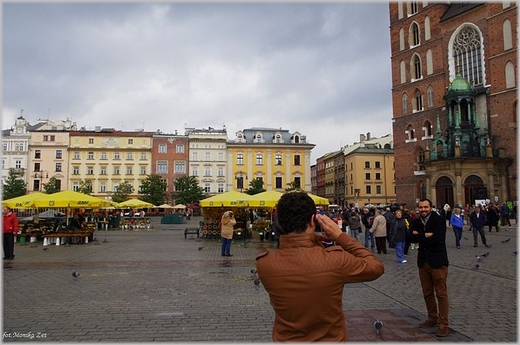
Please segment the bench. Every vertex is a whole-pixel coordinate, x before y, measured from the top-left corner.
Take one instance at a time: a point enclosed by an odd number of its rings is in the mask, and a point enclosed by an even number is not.
[[[197,235],[197,238],[199,238],[200,234],[200,228],[185,228],[184,233],[185,239],[186,239],[188,234]]]

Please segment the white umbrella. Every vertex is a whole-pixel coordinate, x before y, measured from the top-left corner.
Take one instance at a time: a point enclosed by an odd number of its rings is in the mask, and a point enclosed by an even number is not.
[[[186,205],[180,204],[173,206],[173,208],[178,209],[185,209],[186,207]]]
[[[171,209],[176,208],[168,204],[163,204],[159,206],[156,207],[159,208]]]

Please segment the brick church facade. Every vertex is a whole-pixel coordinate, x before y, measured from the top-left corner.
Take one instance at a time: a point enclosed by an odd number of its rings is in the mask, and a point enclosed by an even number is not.
[[[517,201],[517,82],[517,4],[512,1],[481,3],[418,2],[393,2],[389,4],[391,49],[394,150],[397,202],[407,204],[412,210],[420,198],[428,197],[438,208],[448,202],[450,206],[472,204],[477,200],[489,199],[493,203]]]

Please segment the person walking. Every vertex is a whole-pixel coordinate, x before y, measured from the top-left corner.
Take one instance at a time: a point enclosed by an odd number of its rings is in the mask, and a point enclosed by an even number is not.
[[[17,215],[13,212],[11,208],[5,206],[3,209],[3,242],[4,260],[13,260],[15,255],[14,254],[14,234],[19,231],[19,223]]]
[[[273,342],[343,342],[349,340],[346,319],[343,309],[343,292],[345,284],[372,281],[384,274],[384,265],[367,249],[360,243],[345,233],[328,217],[316,213],[314,201],[304,192],[284,193],[278,202],[278,216],[282,231],[278,250],[262,253],[255,259],[259,279],[267,292],[275,314],[272,331]],[[336,245],[324,249],[320,241],[335,241]],[[322,235],[317,235],[315,231],[317,223],[321,227]]]
[[[403,217],[403,212],[400,208],[395,211],[395,220],[393,225],[393,229],[392,234],[393,232],[392,242],[395,248],[396,255],[398,263],[405,263],[408,261],[404,257],[404,251],[406,243],[406,238],[409,227],[409,223],[407,219]]]
[[[394,243],[392,240],[394,227],[395,220],[395,216],[393,212],[391,210],[388,206],[383,214],[386,220],[387,236],[386,236],[388,243],[389,248],[395,248]]]
[[[221,256],[225,256],[229,257],[234,256],[230,253],[230,249],[233,236],[233,228],[236,223],[233,212],[231,211],[225,211],[221,219],[221,237],[222,241],[221,252]]]
[[[365,207],[361,216],[362,224],[364,225],[365,229],[365,233],[364,244],[365,248],[369,248],[369,241],[371,249],[375,248],[375,242],[374,235],[369,231],[372,225],[374,218],[373,214],[369,211],[369,209]]]
[[[351,236],[357,240],[359,241],[359,236],[362,232],[361,218],[360,217],[356,211],[353,211],[349,214],[351,214],[350,218],[348,219],[348,223],[350,231]]]
[[[488,221],[489,231],[490,233],[495,226],[496,232],[499,232],[499,227],[498,223],[499,219],[498,210],[494,205],[490,203],[486,208],[486,216]]]
[[[448,268],[449,264],[445,242],[446,230],[446,219],[435,212],[432,212],[432,202],[428,199],[420,199],[419,206],[420,217],[413,222],[409,233],[410,241],[419,244],[417,260],[417,265],[419,269],[419,276],[428,315],[428,319],[418,325],[418,327],[423,328],[434,327],[438,325],[436,336],[441,337],[446,337],[449,333],[448,324],[449,305],[447,285]]]
[[[454,232],[456,248],[459,249],[461,248],[460,239],[461,241],[463,229],[464,223],[463,217],[461,215],[461,209],[457,207],[455,207],[450,218],[450,223],[452,226]]]
[[[371,228],[369,231],[375,236],[376,247],[378,254],[382,253],[387,254],[386,241],[387,231],[386,224],[386,220],[379,209],[375,209],[375,217]]]
[[[482,243],[486,248],[490,248],[486,241],[484,226],[487,221],[485,214],[481,211],[482,205],[476,205],[474,211],[470,217],[470,222],[472,227],[474,243],[473,247],[478,247],[478,234],[480,234]]]
[[[509,207],[504,203],[503,203],[500,208],[500,214],[501,222],[501,226],[505,226],[506,224],[509,226],[511,226],[510,219],[510,214]]]

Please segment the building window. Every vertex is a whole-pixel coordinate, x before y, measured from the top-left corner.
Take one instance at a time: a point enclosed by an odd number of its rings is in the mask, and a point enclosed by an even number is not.
[[[429,75],[433,74],[433,54],[431,49],[428,49],[426,53],[426,67],[427,75]]]
[[[120,173],[120,167],[118,166],[114,166],[114,173],[112,174],[117,175],[121,174]]]
[[[220,162],[224,161],[224,154],[223,152],[219,152],[218,155],[218,161],[222,161]]]
[[[295,154],[294,157],[294,165],[296,166],[300,166],[301,164],[300,160],[300,156],[299,154]]]
[[[370,166],[370,162],[369,161],[365,161],[365,168],[368,168],[369,170]]]
[[[196,166],[192,167],[192,176],[198,176],[198,167],[194,167]]]
[[[118,152],[114,152],[114,160],[120,160],[120,153]]]
[[[113,190],[116,191],[117,191],[117,190],[119,186],[119,182],[114,182],[113,185]]]
[[[89,138],[88,141],[89,144],[94,144],[94,139],[93,138]]]
[[[376,185],[376,194],[378,195],[382,194],[382,189],[381,185]]]
[[[508,61],[505,66],[505,79],[506,89],[508,89],[516,87],[515,73],[515,69],[514,64],[510,61]]]
[[[427,90],[428,108],[430,108],[434,107],[434,93],[433,86],[431,85],[429,85]]]
[[[453,41],[452,51],[454,65],[449,67],[452,68],[459,67],[462,75],[466,80],[475,85],[479,85],[484,83],[483,68],[483,62],[481,42],[481,38],[480,34],[474,26],[470,25],[464,25],[456,34],[455,38]]]
[[[422,78],[422,70],[420,57],[416,54],[413,55],[411,63],[412,71],[411,69],[412,81],[417,80]]]
[[[89,153],[88,151],[87,159],[92,160],[94,159],[94,154],[91,150]]]
[[[205,152],[205,161],[211,161],[211,153],[209,152]]]
[[[282,165],[282,154],[280,153],[276,153],[275,156],[275,165]]]
[[[210,183],[205,183],[204,187],[204,191],[205,193],[209,193],[211,192]]]
[[[194,161],[198,161],[198,152],[193,152],[192,155],[192,160]]]
[[[140,166],[140,175],[146,175],[146,166]]]
[[[275,179],[275,188],[278,189],[282,189],[283,187],[282,181],[283,183],[283,181],[281,176],[276,176]]]
[[[55,163],[55,171],[57,172],[61,172],[62,170],[62,163]]]
[[[256,156],[256,165],[263,165],[263,154],[259,153],[257,153]]]
[[[372,186],[368,185],[364,187],[366,188],[366,194],[369,195],[373,194],[371,192],[371,187]]]
[[[294,180],[294,184],[295,188],[300,189],[301,189],[301,177],[295,177]]]
[[[79,167],[77,166],[73,166],[73,175],[79,175]]]
[[[412,15],[417,13],[418,11],[418,6],[417,2],[410,2],[410,14]]]
[[[179,153],[184,153],[184,145],[176,145],[176,152]]]
[[[376,181],[377,180],[381,180],[381,173],[376,173],[375,176]]]
[[[100,169],[100,175],[107,175],[107,167],[105,166],[101,166]]]
[[[513,48],[512,37],[512,29],[511,22],[509,19],[505,19],[502,25],[503,25],[502,34],[503,32],[503,39],[504,51],[508,50]]]
[[[56,159],[62,159],[62,150],[56,150]]]
[[[223,183],[219,183],[217,186],[217,192],[219,193],[223,193],[224,191],[224,185]]]
[[[237,187],[235,188],[242,190],[244,187],[244,177],[242,176],[236,176]]]
[[[211,168],[209,167],[205,167],[204,170],[204,176],[207,177],[211,176]]]
[[[406,142],[409,142],[416,141],[415,134],[415,130],[412,125],[408,125],[408,126],[405,131],[406,137],[408,138],[404,141]]]
[[[40,163],[34,163],[34,170],[35,172],[39,172],[40,170]]]
[[[126,156],[126,160],[133,160],[133,152],[127,152]]]
[[[78,192],[79,188],[79,183],[77,182],[73,182],[72,185],[72,190],[76,192]]]
[[[225,176],[224,175],[224,168],[222,167],[218,167],[218,175],[216,176],[221,177]]]
[[[381,162],[380,161],[376,161],[375,163],[375,167],[376,169],[380,169],[381,167]]]
[[[101,193],[105,193],[106,191],[106,182],[102,181],[104,182],[100,182],[100,191]]]
[[[416,90],[415,97],[415,101],[416,109],[414,110],[419,111],[423,111],[424,109],[423,107],[422,96],[421,92],[418,90]]]
[[[158,153],[167,153],[167,145],[165,144],[162,144],[158,145]]]
[[[101,158],[99,159],[103,160],[107,160],[107,152],[101,152]]]
[[[35,150],[35,154],[34,158],[37,159],[41,159],[41,150]]]
[[[166,174],[168,172],[167,165],[167,161],[157,161],[157,165],[156,172],[159,174]]]
[[[242,153],[238,153],[236,157],[237,161],[237,165],[243,165],[244,163],[243,159],[244,157]]]
[[[133,170],[132,166],[127,166],[126,169],[126,175],[131,175],[133,174]]]
[[[185,172],[185,162],[175,162],[175,173],[178,174],[184,174]]]
[[[400,74],[401,84],[404,84],[406,81],[406,65],[404,60],[403,59],[400,63]]]
[[[432,127],[429,121],[426,121],[424,124],[423,129],[424,133],[424,137],[421,139],[428,139],[433,137],[432,134]]]
[[[22,165],[22,164],[21,160],[16,160],[15,163],[15,168],[17,169],[21,169]]]
[[[141,152],[140,155],[140,160],[147,160],[147,153],[145,152]]]
[[[94,173],[94,168],[92,166],[88,166],[87,169],[87,175],[93,175]]]
[[[365,180],[371,180],[371,174],[369,173],[365,173]]]
[[[415,22],[411,24],[410,32],[411,38],[411,46],[416,46],[420,44],[420,32],[419,25]]]
[[[409,113],[408,112],[408,97],[406,93],[404,94],[403,95],[402,100],[403,114]]]
[[[129,145],[133,144],[133,139],[128,139],[128,143]]]

